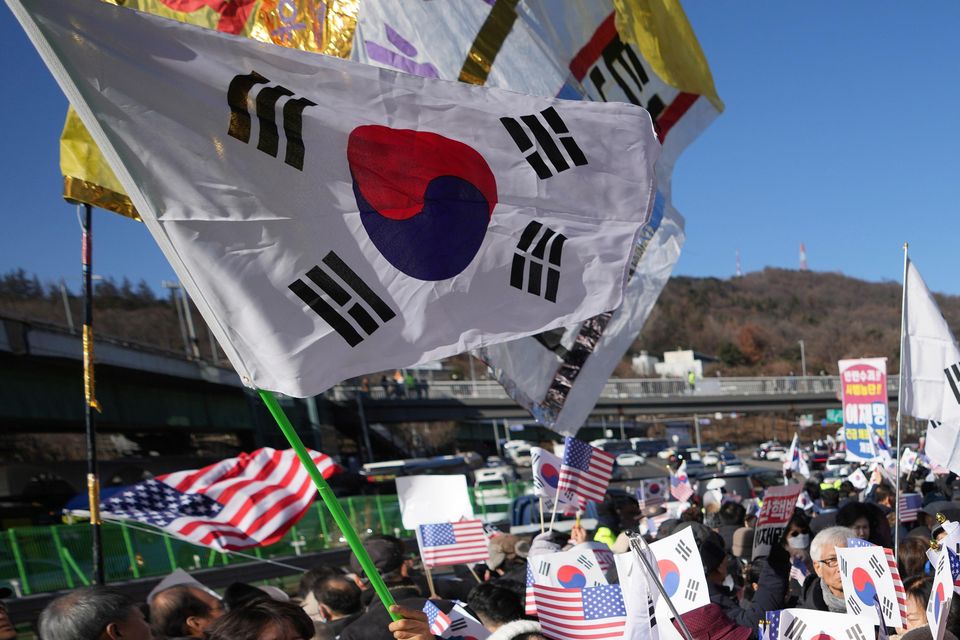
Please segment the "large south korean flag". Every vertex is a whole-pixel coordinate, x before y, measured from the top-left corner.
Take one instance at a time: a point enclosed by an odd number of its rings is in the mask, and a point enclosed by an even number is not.
[[[570,102],[414,76],[222,34],[98,2],[63,0],[6,0],[130,195],[146,224],[246,384],[295,396],[314,395],[343,379],[373,371],[403,367],[575,323],[619,306],[639,233],[650,215],[656,191],[654,166],[660,151],[648,111],[634,105]]]

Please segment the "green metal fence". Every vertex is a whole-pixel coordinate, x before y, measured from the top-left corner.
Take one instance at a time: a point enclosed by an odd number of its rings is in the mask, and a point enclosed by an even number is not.
[[[102,528],[105,570],[108,583],[145,577],[165,575],[179,567],[187,570],[297,555],[345,545],[345,540],[337,526],[320,501],[316,501],[300,521],[276,544],[247,550],[243,555],[218,552],[164,535],[158,530],[136,523],[105,522]],[[12,528],[0,534],[0,586],[10,586],[16,593],[27,595],[88,585],[92,570],[90,528],[88,523]],[[340,498],[346,513],[361,536],[383,533],[411,538],[414,533],[403,528],[397,495],[375,495]],[[476,515],[488,521],[509,520],[509,500],[529,492],[529,483],[506,484],[505,491],[470,491]]]

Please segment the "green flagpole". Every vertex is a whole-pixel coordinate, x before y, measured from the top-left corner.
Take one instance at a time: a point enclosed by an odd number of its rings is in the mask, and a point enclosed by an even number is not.
[[[359,537],[329,485],[323,477],[283,410],[271,392],[257,389],[259,394],[289,443],[308,472],[317,488],[321,498],[345,537],[351,549],[356,556],[368,579],[393,620],[401,620],[400,616],[389,611],[395,601],[364,547]]]

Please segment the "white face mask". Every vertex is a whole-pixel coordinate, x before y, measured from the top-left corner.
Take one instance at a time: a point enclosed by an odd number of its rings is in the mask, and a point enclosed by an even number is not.
[[[809,534],[799,534],[801,535],[792,536],[788,538],[788,544],[791,548],[799,550],[805,549],[809,547],[810,542],[810,538]]]
[[[722,582],[722,586],[723,586],[729,590],[735,589],[735,582],[732,576],[728,574]]]

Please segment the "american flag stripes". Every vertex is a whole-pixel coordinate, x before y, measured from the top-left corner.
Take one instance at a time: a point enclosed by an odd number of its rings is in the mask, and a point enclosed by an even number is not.
[[[275,543],[303,516],[317,493],[312,481],[293,450],[262,448],[248,454],[243,454],[200,469],[165,474],[133,485],[105,500],[101,506],[104,517],[123,518],[151,524],[192,543],[223,551],[242,549]],[[311,450],[310,455],[326,479],[339,469],[329,456]]]
[[[683,461],[678,468],[676,473],[671,472],[670,483],[670,494],[680,502],[685,502],[690,499],[694,492],[688,477],[687,472],[686,461]]]
[[[906,620],[907,615],[906,598],[905,589],[900,575],[897,561],[893,551],[888,548],[884,548],[884,552],[888,568],[889,567],[894,584],[898,608],[901,616],[901,620]]]
[[[435,603],[428,599],[424,605],[422,610],[427,615],[430,632],[434,635],[442,635],[445,630],[450,626],[451,622],[450,617],[437,607]]]
[[[919,512],[922,506],[922,496],[917,493],[901,493],[899,501],[899,514],[901,522],[913,522],[917,520]]]
[[[627,615],[619,584],[588,587],[581,589],[566,589],[535,584],[533,588],[539,620],[545,634],[555,640],[603,640],[623,637]]]
[[[427,524],[419,525],[417,533],[423,563],[428,567],[475,563],[487,560],[489,556],[488,541],[481,520],[475,519],[449,523]]]
[[[615,457],[580,440],[567,436],[565,440],[565,447],[559,476],[558,491],[559,495],[574,497],[581,506],[585,506],[588,501],[602,502],[611,478]]]

